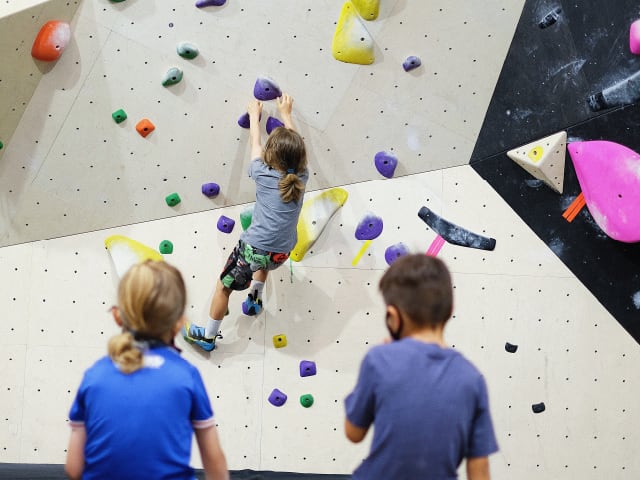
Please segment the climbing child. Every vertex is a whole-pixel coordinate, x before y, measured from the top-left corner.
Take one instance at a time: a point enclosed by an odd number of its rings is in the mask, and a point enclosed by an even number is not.
[[[99,479],[195,479],[193,470],[189,465],[192,437],[194,431],[207,479],[225,480],[229,478],[224,454],[221,449],[210,403],[198,370],[182,358],[173,344],[174,337],[183,325],[186,295],[183,279],[178,270],[164,262],[149,261],[134,266],[123,276],[118,289],[118,306],[112,308],[114,319],[123,332],[111,338],[108,344],[108,355],[99,360],[85,372],[69,414],[71,432],[65,469],[71,479]]]
[[[346,411],[345,430],[347,438],[354,442],[362,441],[371,425],[375,426],[370,454],[354,472],[352,479],[456,479],[458,466],[466,458],[467,479],[471,480],[490,479],[488,455],[498,451],[490,416],[486,384],[483,377],[475,367],[459,353],[447,347],[444,341],[444,327],[452,312],[452,288],[450,274],[445,264],[439,259],[421,254],[405,256],[393,262],[382,278],[379,285],[386,307],[386,325],[394,341],[372,348],[363,359],[355,389],[345,400]]]
[[[256,182],[256,200],[251,223],[248,229],[242,233],[217,282],[206,327],[202,327],[187,323],[183,329],[183,335],[186,340],[197,345],[206,351],[214,350],[219,333],[220,325],[226,312],[232,291],[249,289],[249,293],[241,308],[246,315],[257,315],[262,309],[262,293],[268,273],[285,263],[297,241],[297,225],[308,176],[305,145],[301,136],[295,131],[291,116],[293,100],[289,95],[285,94],[277,99],[277,105],[285,126],[272,130],[263,150],[259,123],[263,104],[256,100],[250,102],[247,109],[250,120],[250,140],[251,160],[247,174]]]

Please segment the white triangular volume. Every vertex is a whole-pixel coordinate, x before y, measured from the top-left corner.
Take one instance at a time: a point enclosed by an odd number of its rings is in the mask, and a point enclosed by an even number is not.
[[[565,130],[552,135],[507,152],[508,157],[518,164],[533,176],[542,181],[555,191],[562,194],[563,190],[565,162],[567,136]]]

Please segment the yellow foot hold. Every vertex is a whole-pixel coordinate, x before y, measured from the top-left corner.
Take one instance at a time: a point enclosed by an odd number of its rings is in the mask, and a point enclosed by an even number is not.
[[[374,20],[378,17],[379,9],[379,0],[351,0],[361,17],[365,20],[369,21]]]
[[[332,51],[334,58],[342,62],[366,65],[374,63],[374,43],[362,20],[358,14],[356,6],[349,0],[343,4],[332,43]],[[357,3],[367,4],[371,1],[362,1]]]

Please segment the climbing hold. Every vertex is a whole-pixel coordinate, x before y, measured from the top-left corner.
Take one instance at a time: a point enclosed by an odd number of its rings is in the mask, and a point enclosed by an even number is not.
[[[228,234],[232,232],[235,224],[235,221],[232,219],[223,215],[221,215],[218,220],[217,225],[218,230],[224,233]]]
[[[4,145],[2,141],[0,141],[0,150],[3,149]]]
[[[285,334],[280,334],[273,336],[273,343],[276,348],[282,348],[287,346],[287,339]]]
[[[301,360],[299,368],[301,377],[313,376],[317,374],[317,370],[315,362],[311,361]]]
[[[532,411],[537,414],[538,413],[540,413],[544,412],[546,408],[544,402],[540,402],[540,403],[532,405]]]
[[[227,0],[197,0],[195,4],[196,7],[201,8],[211,6],[221,6],[225,4]]]
[[[164,240],[160,243],[159,248],[159,252],[162,254],[169,254],[173,253],[173,245],[171,241],[167,240]]]
[[[374,20],[377,18],[379,11],[379,0],[350,0],[356,8],[360,16],[367,21]]]
[[[415,56],[408,56],[402,65],[404,70],[407,72],[417,68],[422,65],[421,64],[421,60],[419,57]]]
[[[287,395],[278,389],[276,387],[271,393],[268,398],[268,401],[273,405],[277,407],[281,407],[285,403],[287,399]]]
[[[387,178],[392,178],[396,169],[398,161],[397,157],[391,153],[385,151],[377,152],[374,158],[374,163],[376,168],[380,174]]]
[[[191,43],[187,42],[180,42],[176,48],[177,54],[183,58],[192,59],[196,58],[199,54],[199,50],[197,46]]]
[[[240,116],[237,123],[243,128],[250,128],[250,119],[249,114],[245,112],[244,114]],[[261,115],[260,114],[259,120],[261,119]]]
[[[53,20],[45,23],[41,28],[36,37],[32,46],[31,55],[35,59],[47,62],[55,61],[60,57],[70,41],[71,36],[71,32],[69,24],[62,21]]]
[[[596,223],[609,237],[622,242],[631,243],[640,242],[640,175],[640,155],[625,146],[609,141],[570,142],[568,148],[587,207]]]
[[[372,240],[378,237],[382,233],[383,227],[383,222],[381,218],[377,216],[372,213],[367,213],[359,223],[356,228],[355,235],[356,239],[361,240]]]
[[[136,128],[137,132],[143,137],[147,137],[151,132],[155,130],[155,127],[153,123],[149,120],[145,118],[144,118],[137,123]]]
[[[126,0],[110,0],[110,2],[115,3],[120,3]]]
[[[322,233],[329,221],[339,208],[344,205],[348,197],[348,192],[340,188],[332,188],[305,200],[302,207],[297,226],[297,234],[298,240],[296,245],[290,254],[290,258],[294,261],[298,262],[302,260],[305,255]]]
[[[546,28],[556,23],[562,11],[562,7],[556,7],[548,13],[542,18],[538,24],[539,28],[542,29]]]
[[[518,345],[515,345],[508,342],[506,342],[505,345],[505,350],[510,353],[514,353],[517,351],[518,347]]]
[[[314,402],[314,397],[310,394],[305,394],[300,397],[300,403],[304,408],[308,408],[312,406]]]
[[[474,233],[452,223],[439,216],[429,209],[423,206],[418,212],[418,216],[439,235],[445,240],[451,244],[473,248],[487,250],[495,250],[496,240],[492,238],[488,238]]]
[[[634,54],[640,54],[640,20],[636,20],[631,24],[629,37],[630,51]]]
[[[183,71],[177,67],[173,67],[168,70],[163,78],[162,83],[163,86],[167,87],[178,83],[182,80],[183,76]]]
[[[255,83],[254,88],[254,97],[259,100],[264,101],[272,100],[281,96],[282,93],[275,81],[270,78],[266,77],[258,77]]]
[[[179,194],[174,192],[165,197],[165,200],[168,206],[172,207],[178,205],[181,201]]]
[[[566,142],[567,136],[565,130],[552,135],[507,152],[508,157],[514,161],[534,177],[542,181],[555,191],[562,194],[563,190],[565,163]]]
[[[405,244],[401,243],[397,243],[388,247],[385,251],[385,260],[389,266],[396,260],[401,257],[409,253],[409,249]]]
[[[640,99],[640,70],[636,72],[613,85],[602,90],[602,91],[588,97],[587,101],[591,109],[596,112],[607,108],[634,103]]]
[[[147,260],[162,261],[163,257],[154,249],[127,237],[119,235],[115,235],[108,237],[105,241],[105,246],[110,255],[116,270],[116,274],[121,277],[128,271],[130,267],[136,264]]]
[[[126,113],[123,109],[120,109],[112,113],[112,117],[114,121],[118,124],[123,122],[127,118],[127,114]]]
[[[332,53],[335,59],[346,63],[363,64],[370,64],[374,62],[374,43],[372,38],[358,14],[354,5],[351,1],[346,1],[343,5],[333,38],[332,43]]]
[[[243,231],[246,231],[252,223],[252,217],[255,205],[256,204],[252,204],[244,208],[240,215],[240,220]]]
[[[210,182],[212,183],[208,183],[202,184],[201,189],[202,194],[210,198],[214,197],[218,195],[220,190],[220,186],[216,183]]]
[[[271,134],[272,131],[276,128],[280,127],[284,127],[284,123],[275,117],[269,116],[266,122],[266,130],[267,134]]]

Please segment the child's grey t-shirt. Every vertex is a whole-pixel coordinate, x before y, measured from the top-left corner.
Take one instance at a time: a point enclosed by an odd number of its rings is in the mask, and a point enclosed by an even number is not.
[[[289,253],[297,243],[297,222],[303,202],[303,196],[297,202],[293,201],[287,203],[283,202],[279,194],[278,184],[283,174],[277,170],[266,165],[261,158],[257,158],[250,163],[248,172],[249,177],[253,178],[256,184],[256,201],[250,226],[240,237],[244,242],[256,248],[276,253]],[[308,177],[308,170],[298,173],[298,177],[306,187]]]
[[[353,479],[456,479],[458,468],[464,458],[486,456],[498,450],[490,415],[486,385],[481,373],[457,351],[409,338],[372,348],[363,360],[355,389],[345,400],[347,418],[354,425],[365,429],[374,424],[374,434],[370,454],[354,472]]]

